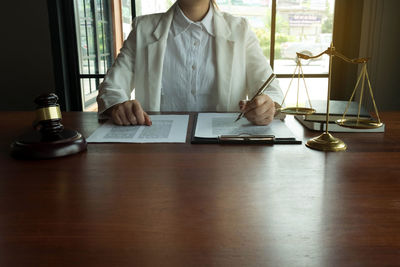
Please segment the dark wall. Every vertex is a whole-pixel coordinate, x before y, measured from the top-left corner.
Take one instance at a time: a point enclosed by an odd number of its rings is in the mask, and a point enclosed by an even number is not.
[[[368,62],[368,71],[378,110],[379,111],[400,110],[400,92],[398,68],[400,61],[400,55],[399,51],[400,43],[400,21],[399,16],[400,4],[400,0],[356,0],[336,0],[334,34],[333,39],[336,50],[349,58],[367,57],[371,59]],[[359,73],[360,69],[359,65],[350,64],[336,57],[333,61],[332,70],[332,83],[331,99],[348,100],[353,92]],[[373,111],[373,104],[370,96],[369,91],[365,91],[363,102],[367,107],[369,111]],[[364,8],[377,8],[373,14],[367,12]],[[358,86],[355,100],[359,100],[360,89],[361,85]],[[363,34],[369,38],[362,38]]]
[[[335,5],[333,41],[336,50],[349,58],[357,58],[359,54],[359,46],[361,30],[362,24],[361,26],[363,11],[363,0],[336,0]],[[354,84],[354,80],[357,80],[358,65],[350,64],[334,56],[332,67],[332,82],[331,99],[346,100],[350,97]]]
[[[375,44],[374,45],[378,51],[375,58],[370,61],[374,65],[370,66],[371,82],[375,88],[373,88],[375,97],[379,110],[400,110],[400,77],[399,73],[400,55],[400,18],[399,14],[400,10],[400,0],[385,0],[383,7],[383,17],[381,26],[377,35],[374,39]]]
[[[0,29],[1,37],[0,48],[1,58],[0,71],[1,85],[0,110],[30,110],[35,108],[33,101],[35,97],[43,92],[54,92],[54,84],[52,58],[47,3],[46,0],[37,0],[33,1],[3,1],[0,10]]]

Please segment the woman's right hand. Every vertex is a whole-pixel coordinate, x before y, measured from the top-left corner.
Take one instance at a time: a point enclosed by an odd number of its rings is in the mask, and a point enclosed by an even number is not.
[[[116,105],[111,108],[111,116],[114,123],[118,125],[148,125],[148,126],[152,125],[151,119],[148,114],[144,112],[140,104],[137,100],[130,100]]]

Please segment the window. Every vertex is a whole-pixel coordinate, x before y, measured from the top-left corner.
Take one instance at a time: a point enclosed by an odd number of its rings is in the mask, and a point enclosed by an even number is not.
[[[118,42],[119,39],[126,39],[131,29],[132,14],[131,9],[131,0],[118,0],[114,1],[104,0],[75,0],[74,4],[75,8],[76,28],[78,46],[79,62],[79,74],[83,106],[83,111],[97,110],[96,98],[98,91],[98,86],[102,81],[106,72],[110,68],[121,45],[122,41]],[[121,24],[122,29],[118,32],[118,24]]]
[[[110,7],[110,1],[104,0],[75,0],[75,9],[76,19],[79,60],[79,73],[83,106],[83,110],[91,110],[96,101],[97,91],[98,86],[101,82],[106,71],[112,64],[113,60],[113,46],[112,29]]]
[[[334,0],[305,0],[301,1],[285,0],[277,0],[276,5],[275,57],[273,63],[274,69],[280,78],[280,82],[282,90],[287,90],[295,67],[296,51],[308,55],[318,55],[329,47],[332,39]],[[303,61],[303,68],[306,78],[307,87],[311,99],[326,99],[328,86],[329,57],[324,55],[318,59]],[[296,91],[293,84],[288,96],[287,104],[296,102]],[[300,83],[300,92],[305,93],[304,84]],[[306,96],[303,94],[302,102],[306,102]]]

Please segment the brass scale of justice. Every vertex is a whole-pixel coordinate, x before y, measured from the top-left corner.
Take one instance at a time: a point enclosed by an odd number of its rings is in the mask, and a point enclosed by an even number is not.
[[[362,58],[350,59],[335,50],[332,42],[329,48],[315,56],[309,56],[301,53],[297,53],[297,64],[281,105],[283,107],[287,96],[296,73],[298,77],[297,98],[297,102],[295,107],[287,107],[279,109],[281,113],[289,115],[308,115],[317,112],[312,107],[305,80],[301,63],[301,59],[307,60],[319,58],[324,54],[329,55],[329,72],[326,115],[326,128],[324,133],[307,141],[306,146],[313,149],[325,151],[344,151],[347,147],[343,141],[335,137],[329,133],[329,107],[331,88],[332,58],[336,56],[349,63],[356,64],[362,64],[362,68],[354,89],[341,119],[335,121],[335,123],[341,126],[356,129],[371,129],[381,127],[383,124],[380,119],[373,94],[372,89],[367,70],[367,64],[368,58]],[[373,104],[376,118],[360,118],[361,105],[364,93],[365,81],[367,81],[369,91]],[[359,86],[361,80],[361,88],[357,118],[346,118],[346,114],[351,103]],[[299,107],[299,93],[300,81],[302,77],[308,101],[310,107]]]

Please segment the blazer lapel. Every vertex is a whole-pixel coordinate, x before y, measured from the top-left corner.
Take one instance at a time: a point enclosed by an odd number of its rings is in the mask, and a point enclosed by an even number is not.
[[[148,81],[147,81],[149,93],[148,97],[149,101],[149,111],[160,111],[161,89],[162,73],[164,57],[166,48],[166,43],[168,36],[169,31],[173,17],[176,4],[175,4],[165,13],[164,13],[153,33],[153,35],[155,42],[148,44],[147,49],[148,58],[147,70],[148,74],[147,77]]]
[[[214,22],[216,46],[216,53],[217,61],[216,59],[217,69],[218,102],[217,109],[219,111],[229,111],[231,90],[232,75],[233,57],[235,50],[235,42],[231,36],[231,31],[227,23],[222,15],[219,11],[215,10],[214,17]]]

